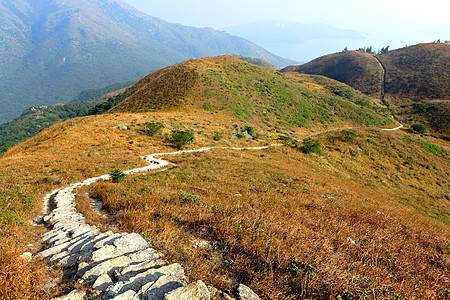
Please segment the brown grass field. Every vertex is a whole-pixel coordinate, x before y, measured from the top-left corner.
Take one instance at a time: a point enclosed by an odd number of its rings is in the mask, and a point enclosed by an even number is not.
[[[177,167],[164,172],[129,176],[121,184],[103,183],[95,186],[93,193],[107,204],[111,212],[121,211],[109,225],[114,228],[141,233],[166,253],[169,260],[183,262],[191,279],[199,279],[233,293],[236,283],[243,282],[268,299],[310,298],[319,299],[348,299],[445,298],[448,294],[449,249],[448,148],[442,141],[401,132],[386,133],[376,129],[354,130],[358,137],[350,142],[343,139],[339,130],[314,135],[322,144],[323,155],[305,154],[288,146],[256,151],[215,150],[211,152],[168,157]],[[264,128],[255,128],[262,136],[258,142],[231,139],[233,120],[205,114],[170,112],[141,114],[115,114],[75,119],[53,127],[10,150],[1,160],[1,181],[2,203],[0,296],[7,299],[26,298],[46,298],[59,293],[57,289],[44,293],[38,288],[45,279],[45,263],[22,263],[16,256],[27,250],[27,245],[39,243],[39,236],[32,231],[40,231],[30,223],[40,213],[42,196],[53,189],[118,168],[124,170],[144,165],[139,156],[172,149],[162,137],[173,129],[193,129],[197,138],[188,148],[207,146],[255,146],[274,142],[279,135]],[[152,138],[139,133],[140,124],[149,120],[159,120],[167,126],[162,133]],[[424,149],[420,143],[425,142],[442,147],[444,153],[436,154]],[[211,249],[194,246],[200,240],[210,241]],[[310,131],[300,129],[294,133],[302,137],[310,135]],[[132,130],[120,131],[113,126],[127,124]],[[224,139],[218,143],[211,138],[220,134]]]
[[[253,73],[260,68],[228,58],[206,59],[192,71],[195,62],[189,61],[185,67],[175,66],[176,74],[161,70],[143,79],[137,85],[146,86],[144,91],[137,89],[112,113],[73,119],[49,128],[6,152],[0,159],[0,299],[47,299],[61,295],[68,283],[45,290],[41,287],[60,271],[37,259],[27,262],[18,257],[25,251],[36,253],[43,247],[39,237],[45,228],[32,222],[43,214],[43,196],[58,188],[92,177],[106,174],[114,169],[127,170],[145,165],[141,157],[152,153],[177,151],[165,138],[174,130],[192,130],[196,139],[186,147],[193,149],[209,146],[218,148],[208,152],[165,157],[176,165],[166,171],[126,176],[121,183],[104,182],[91,186],[93,194],[106,204],[109,215],[101,216],[91,209],[83,189],[77,193],[77,208],[85,214],[88,221],[107,229],[138,232],[164,252],[168,260],[182,263],[191,280],[202,280],[235,295],[238,282],[248,285],[265,299],[449,299],[450,249],[449,142],[426,135],[416,135],[406,130],[386,132],[376,127],[396,127],[386,112],[373,104],[373,100],[345,86],[324,78],[297,74],[282,75],[269,70]],[[305,154],[292,145],[245,151],[228,150],[220,147],[249,147],[274,144],[285,131],[302,138],[311,137],[321,144],[321,153]],[[255,141],[231,138],[237,128],[253,125],[257,137]],[[140,132],[144,122],[162,122],[165,127],[152,138]],[[164,98],[168,83],[175,88],[160,108],[151,106]],[[117,130],[117,125],[127,125],[129,130]],[[130,114],[119,109],[136,111]],[[309,111],[309,116],[297,112]]]

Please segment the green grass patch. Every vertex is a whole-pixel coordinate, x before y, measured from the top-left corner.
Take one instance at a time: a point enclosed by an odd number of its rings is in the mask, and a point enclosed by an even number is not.
[[[422,148],[434,154],[443,154],[444,152],[444,150],[440,147],[433,144],[426,142],[422,141],[418,143],[422,146]]]

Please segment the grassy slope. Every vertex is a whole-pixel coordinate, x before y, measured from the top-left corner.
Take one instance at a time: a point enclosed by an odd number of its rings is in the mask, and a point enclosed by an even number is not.
[[[386,68],[386,93],[403,98],[408,98],[420,100],[425,99],[450,99],[450,75],[448,71],[450,68],[450,44],[420,44],[395,50],[377,56]]]
[[[385,112],[383,117],[383,109],[371,103],[371,99],[340,83],[323,78],[297,74],[283,74],[232,58],[222,57],[215,57],[189,61],[151,73],[142,79],[124,94],[124,100],[112,111],[134,111],[139,112],[160,109],[170,109],[181,107],[192,109],[205,109],[215,114],[230,115],[242,122],[251,121],[254,125],[284,129],[288,128],[337,126],[341,124],[378,125],[393,124]]]
[[[323,156],[307,155],[288,147],[256,152],[222,151],[169,158],[179,167],[154,176],[143,175],[129,176],[122,184],[99,184],[94,190],[109,206],[111,211],[123,210],[116,221],[121,230],[133,230],[144,233],[166,252],[169,259],[183,262],[192,279],[202,279],[232,292],[235,280],[248,284],[264,297],[278,299],[298,295],[313,298],[334,298],[339,294],[344,299],[352,299],[351,295],[377,294],[377,298],[393,298],[397,292],[412,298],[429,298],[444,293],[446,287],[442,277],[448,269],[446,257],[450,235],[447,227],[449,206],[445,193],[448,189],[448,145],[441,141],[402,133],[386,133],[376,129],[358,130],[355,140],[343,141],[338,129],[314,137],[322,143]],[[297,115],[285,111],[285,120],[277,110],[284,109],[277,98],[277,80],[282,77],[287,91],[296,88],[311,94],[310,101],[325,102],[334,98],[364,112],[367,108],[340,97],[335,93],[359,98],[346,93],[348,89],[322,77],[316,78],[305,75],[282,75],[263,69],[256,79],[251,71],[258,67],[228,59],[211,60],[223,63],[225,68],[207,58],[204,70],[195,68],[196,79],[185,92],[182,88],[160,98],[168,101],[161,111],[138,113],[113,112],[109,114],[74,119],[54,126],[9,150],[0,160],[0,271],[0,297],[20,298],[24,297],[45,298],[58,293],[58,288],[46,296],[38,288],[40,263],[22,263],[17,257],[31,243],[38,243],[39,237],[29,223],[39,213],[41,196],[56,188],[118,168],[124,170],[143,165],[140,156],[156,152],[169,152],[172,148],[164,142],[164,136],[173,130],[188,129],[195,133],[195,141],[188,147],[219,146],[255,146],[274,142],[279,135],[272,128],[291,128],[295,134],[304,137],[330,124],[319,114],[304,127],[298,127],[293,121]],[[235,131],[234,124],[254,126],[259,134],[258,142],[230,139]],[[147,121],[163,122],[166,128],[152,139],[138,130]],[[195,237],[217,242],[225,252],[211,253],[192,244]],[[135,98],[137,91],[132,89],[133,94],[123,104],[143,111],[146,104]],[[165,69],[148,77],[136,85],[163,82]],[[358,126],[347,116],[334,116],[336,121],[332,126]],[[189,204],[180,199],[180,190],[199,197]],[[249,78],[240,80],[247,85],[238,89],[230,78],[243,74]],[[240,102],[231,98],[233,88],[248,97],[239,97],[243,106],[232,110]],[[253,106],[248,98],[258,103],[270,118]],[[157,83],[155,89],[141,95],[159,95]],[[113,129],[118,125],[129,125],[129,131]],[[222,136],[221,142],[214,141],[213,136]],[[238,75],[235,68],[248,71]],[[211,84],[207,88],[201,84],[206,80]],[[384,116],[370,122],[383,122]],[[211,97],[195,97],[206,93]],[[356,242],[352,247],[347,238]],[[225,258],[233,263],[223,264]]]
[[[376,59],[371,54],[357,51],[349,51],[323,56],[303,65],[291,66],[285,68],[280,71],[285,72],[302,72],[308,74],[316,74],[325,76],[347,84],[359,90],[364,93],[371,94],[375,94],[380,93],[381,85],[381,77],[382,71],[380,66]]]
[[[450,119],[449,115],[450,107],[450,75],[448,71],[450,68],[450,44],[439,44],[422,44],[404,48],[389,52],[378,56],[386,69],[386,90],[387,100],[399,115],[400,121],[411,123],[420,122],[447,136],[450,134]],[[425,109],[418,107],[417,104],[425,105]]]
[[[449,126],[450,96],[450,76],[448,71],[450,67],[450,44],[421,44],[391,51],[377,56],[383,64],[386,70],[386,83],[385,87],[386,99],[391,108],[395,110],[402,122],[410,124],[420,122],[428,125],[438,132],[448,136],[450,130]],[[281,72],[304,72],[308,74],[318,74],[338,80],[366,93],[380,93],[381,69],[372,54],[354,51],[326,55],[301,66],[292,66],[284,68]],[[426,111],[413,107],[418,103],[428,105]]]
[[[223,54],[225,55],[220,55],[222,56],[235,58],[257,65],[274,70],[279,70],[279,68],[278,68],[264,59],[259,58],[245,57],[239,55],[231,54]]]

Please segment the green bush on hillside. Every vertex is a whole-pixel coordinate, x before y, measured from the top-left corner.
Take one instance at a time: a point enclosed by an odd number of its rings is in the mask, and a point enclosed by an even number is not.
[[[152,136],[154,135],[163,128],[164,128],[164,124],[159,122],[145,122],[140,130],[142,132],[147,135]]]
[[[244,128],[244,132],[245,130],[248,134],[253,136],[255,134],[255,130],[254,127],[250,126],[245,126]]]
[[[192,131],[188,130],[184,131],[172,131],[171,135],[168,137],[168,141],[172,143],[176,148],[180,150],[183,149],[186,144],[193,141],[194,139],[194,135]]]
[[[124,179],[125,175],[122,171],[118,169],[115,169],[109,173],[110,176],[112,181],[116,183],[122,181]]]
[[[305,138],[302,143],[302,146],[299,147],[299,150],[306,154],[313,153],[321,154],[321,146],[319,142],[308,137],[309,138]]]
[[[413,124],[411,127],[412,130],[418,133],[422,134],[426,133],[426,129],[425,125],[421,124]]]
[[[356,136],[356,133],[351,131],[346,130],[342,130],[341,135],[341,139],[345,141],[351,141],[355,140]]]

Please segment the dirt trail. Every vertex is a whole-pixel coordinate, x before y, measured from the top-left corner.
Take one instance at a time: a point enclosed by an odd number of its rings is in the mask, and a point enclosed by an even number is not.
[[[179,263],[169,264],[163,259],[163,255],[153,248],[137,233],[123,233],[101,232],[97,227],[86,224],[84,216],[77,211],[75,202],[76,188],[111,179],[111,175],[103,175],[87,179],[57,190],[45,196],[45,206],[46,216],[42,219],[51,230],[43,234],[42,240],[51,247],[40,252],[40,256],[61,267],[66,277],[76,276],[79,283],[93,290],[87,294],[83,291],[72,290],[69,294],[58,299],[164,299],[183,299],[195,292],[197,296],[191,299],[208,299],[213,295],[224,294],[212,287],[208,287],[201,281],[189,283],[184,273],[183,267]],[[140,173],[154,170],[164,171],[171,163],[158,157],[210,151],[214,149],[229,149],[238,151],[247,150],[261,150],[282,145],[277,144],[268,146],[239,148],[231,147],[213,147],[164,153],[155,153],[142,158],[150,165],[123,172],[126,174]],[[254,294],[248,287],[241,285],[238,290],[248,294]]]
[[[386,70],[384,66],[377,56],[375,55],[372,56],[378,61],[382,70],[381,86],[380,99],[381,103],[387,107],[387,103],[385,101],[385,92],[386,74]]]

